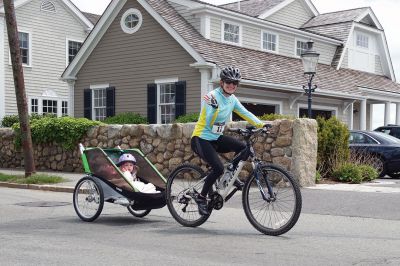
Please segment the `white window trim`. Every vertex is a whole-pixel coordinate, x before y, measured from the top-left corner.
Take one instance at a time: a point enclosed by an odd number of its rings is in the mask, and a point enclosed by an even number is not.
[[[157,112],[157,124],[161,124],[161,115],[160,98],[160,94],[161,90],[160,85],[162,84],[171,83],[175,83],[179,81],[180,80],[176,77],[174,78],[170,78],[160,79],[154,80],[154,82],[157,86],[157,104],[156,108]]]
[[[262,51],[274,53],[279,54],[279,34],[275,32],[267,30],[261,30],[261,41],[260,46]],[[264,41],[263,37],[265,33],[277,36],[276,37],[276,51],[265,49],[264,49],[263,45]]]
[[[31,116],[32,112],[31,107],[32,107],[31,100],[33,99],[37,99],[38,101],[38,115],[43,115],[43,100],[46,100],[57,101],[57,117],[61,117],[62,115],[62,103],[63,101],[67,102],[68,108],[68,112],[69,114],[70,105],[70,101],[65,99],[66,98],[47,96],[32,96],[27,98],[29,103],[28,106],[29,110],[28,112]]]
[[[224,43],[230,44],[238,46],[242,46],[242,26],[241,24],[226,20],[221,20],[221,42]],[[240,27],[239,28],[239,43],[238,43],[227,41],[224,40],[224,24],[229,24]]]
[[[80,40],[69,38],[67,36],[66,41],[66,68],[69,64],[69,41],[77,42],[81,42],[79,43],[83,44],[83,40]]]
[[[108,84],[90,84],[89,88],[92,90],[91,96],[92,110],[91,109],[92,116],[92,120],[95,120],[95,116],[94,99],[94,90],[100,90],[102,89],[106,90],[106,89],[111,86]]]
[[[30,31],[27,31],[20,28],[19,30],[18,28],[18,34],[19,32],[23,33],[27,33],[28,35],[29,54],[29,56],[28,61],[29,59],[29,64],[27,64],[23,63],[22,66],[25,67],[31,67],[33,66],[32,61],[32,54],[33,50],[32,43],[32,35]],[[12,65],[11,59],[11,55],[10,48],[9,49],[9,65]]]
[[[354,42],[354,47],[361,50],[368,51],[372,50],[371,43],[371,36],[369,36],[369,35],[362,32],[356,32],[354,41],[355,43]],[[361,46],[357,44],[357,42],[358,36],[362,36],[367,38],[367,41],[368,47]]]
[[[323,105],[316,105],[312,104],[312,110],[332,111],[333,113],[332,115],[337,117],[338,115],[338,107],[329,106]],[[298,103],[297,113],[297,117],[299,117],[300,111],[301,108],[306,109],[308,108],[308,104]]]
[[[297,58],[301,58],[301,56],[298,56],[297,53],[297,41],[305,42],[305,44],[308,40],[300,38],[295,37],[297,38],[295,38],[294,47],[294,56]]]
[[[126,33],[128,34],[132,34],[138,31],[142,25],[143,19],[141,12],[139,10],[134,8],[129,8],[131,9],[126,10],[122,16],[120,22],[121,29]],[[132,29],[126,27],[125,22],[126,17],[131,14],[136,14],[139,20],[137,25]]]
[[[270,100],[266,100],[254,98],[246,97],[237,97],[241,103],[253,103],[257,104],[268,105],[277,106],[278,108],[278,110],[276,110],[277,114],[282,114],[283,110],[283,101]]]

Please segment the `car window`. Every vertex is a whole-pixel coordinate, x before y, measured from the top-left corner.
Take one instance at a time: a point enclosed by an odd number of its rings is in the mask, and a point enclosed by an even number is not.
[[[377,144],[377,142],[368,136],[364,134],[355,132],[351,132],[349,140],[350,144]]]
[[[382,133],[378,132],[375,134],[377,134],[382,138],[386,140],[388,142],[394,144],[400,144],[400,139],[397,138],[390,135],[389,135]]]

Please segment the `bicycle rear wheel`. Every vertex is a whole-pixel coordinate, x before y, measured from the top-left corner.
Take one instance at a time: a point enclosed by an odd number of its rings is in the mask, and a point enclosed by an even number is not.
[[[210,216],[203,216],[199,214],[197,203],[194,201],[193,196],[198,192],[199,194],[205,182],[201,180],[205,175],[202,169],[197,166],[189,164],[183,164],[175,169],[168,178],[166,192],[166,199],[168,208],[171,214],[176,221],[184,226],[191,227],[195,227],[204,223]]]
[[[302,199],[300,190],[298,184],[290,174],[279,166],[271,165],[262,165],[259,174],[259,188],[255,175],[252,175],[247,181],[243,189],[242,200],[244,210],[247,217],[250,222],[256,229],[264,234],[276,236],[283,234],[290,230],[296,223],[300,215],[302,204]],[[269,182],[273,192],[273,196],[268,194],[267,181]],[[267,197],[264,199],[260,190],[261,188]]]

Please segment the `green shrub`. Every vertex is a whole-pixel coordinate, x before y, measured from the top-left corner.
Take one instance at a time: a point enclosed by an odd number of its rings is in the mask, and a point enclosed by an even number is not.
[[[316,183],[319,183],[321,180],[321,175],[319,171],[316,171],[315,180]]]
[[[5,115],[1,122],[1,126],[4,127],[12,127],[12,125],[19,122],[19,118],[18,115],[7,115],[6,117]]]
[[[344,164],[340,166],[336,169],[333,171],[332,176],[338,180],[345,182],[357,183],[361,183],[363,179],[363,174],[361,168],[357,165],[350,163],[344,163]]]
[[[131,112],[124,112],[126,113],[122,113],[115,115],[116,116],[106,118],[103,122],[107,124],[146,124],[148,123],[147,118],[144,117],[139,114]]]
[[[70,150],[74,148],[90,127],[101,124],[100,122],[96,121],[89,120],[85,118],[59,117],[60,118],[47,116],[39,119],[33,119],[30,124],[31,128],[32,140],[34,144],[44,143],[55,142],[62,145],[65,148]],[[21,135],[19,123],[12,126],[16,134],[15,143],[17,147],[21,147]]]
[[[370,181],[375,179],[379,177],[379,174],[377,170],[371,166],[369,165],[358,165],[362,173],[362,180],[365,181]]]
[[[261,120],[271,121],[279,119],[288,119],[293,120],[294,118],[295,117],[290,115],[274,114],[265,114],[259,117],[260,121]]]
[[[193,114],[188,114],[180,116],[175,120],[175,123],[184,123],[197,122],[199,117],[199,114],[197,113],[191,113]]]
[[[350,153],[349,146],[349,131],[346,125],[340,121],[335,117],[326,120],[322,117],[317,118],[318,126],[318,145],[317,168],[320,172],[322,177],[330,177],[334,169],[348,161]]]

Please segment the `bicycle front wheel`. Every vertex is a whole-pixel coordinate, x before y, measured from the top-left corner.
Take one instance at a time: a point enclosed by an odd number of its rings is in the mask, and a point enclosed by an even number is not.
[[[281,167],[273,165],[262,165],[258,173],[259,178],[258,183],[255,173],[248,179],[243,189],[242,200],[243,206],[246,216],[250,222],[256,229],[264,234],[276,236],[283,234],[290,230],[296,223],[300,215],[302,204],[301,192],[297,183],[291,175]],[[270,186],[272,194],[269,193],[267,182]],[[262,190],[265,196],[263,198]]]
[[[195,202],[193,198],[195,194],[200,192],[204,184],[202,179],[205,175],[202,169],[197,166],[189,164],[183,164],[175,169],[168,178],[166,192],[166,199],[168,208],[171,214],[176,221],[184,226],[191,227],[195,227],[201,225],[207,220],[209,216],[203,216],[199,214],[197,203]]]

